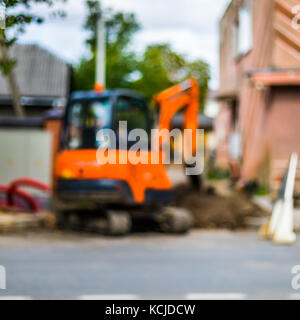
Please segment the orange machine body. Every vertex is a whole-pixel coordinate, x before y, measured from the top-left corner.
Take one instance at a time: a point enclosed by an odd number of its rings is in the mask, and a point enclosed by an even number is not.
[[[109,163],[99,164],[96,158],[96,150],[76,150],[74,151],[65,151],[60,154],[56,166],[56,177],[73,180],[73,179],[78,180],[108,180],[123,181],[127,183],[130,188],[134,199],[137,204],[145,203],[145,195],[147,190],[170,190],[172,185],[167,175],[164,164],[132,164],[129,162],[125,164],[113,164]],[[128,157],[130,151],[116,150],[118,160],[119,154],[123,153],[122,157]],[[146,156],[151,156],[148,152]]]

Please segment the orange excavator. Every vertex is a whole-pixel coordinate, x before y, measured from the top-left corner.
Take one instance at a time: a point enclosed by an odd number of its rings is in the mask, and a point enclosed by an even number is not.
[[[69,226],[94,230],[100,230],[112,235],[125,235],[131,230],[133,218],[150,218],[154,220],[163,232],[180,233],[186,233],[192,226],[192,217],[185,209],[170,207],[172,200],[172,184],[167,174],[166,168],[162,160],[164,156],[164,144],[168,138],[164,133],[158,141],[159,147],[153,151],[153,139],[139,139],[139,151],[133,148],[135,142],[130,136],[130,132],[135,129],[143,129],[150,137],[154,124],[154,117],[143,96],[135,92],[124,90],[103,90],[105,91],[77,92],[72,94],[66,110],[61,136],[60,150],[57,157],[55,167],[55,181],[54,204],[58,222],[61,227]],[[196,79],[189,79],[183,83],[170,88],[155,96],[154,100],[155,104],[159,132],[170,129],[173,117],[178,111],[183,111],[184,119],[184,129],[192,129],[193,137],[190,147],[194,151],[196,147],[194,140],[198,126],[199,96],[198,85]],[[116,140],[111,151],[104,148],[98,138],[100,132],[108,132],[113,133]],[[149,160],[158,155],[160,161],[154,163],[150,161],[135,163],[131,161],[123,161],[142,155]],[[120,122],[126,123],[127,130],[120,129]]]

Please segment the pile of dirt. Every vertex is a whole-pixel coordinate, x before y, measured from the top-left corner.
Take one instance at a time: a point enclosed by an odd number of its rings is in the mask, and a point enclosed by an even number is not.
[[[223,197],[215,194],[215,192],[211,189],[199,192],[185,185],[181,185],[175,188],[174,206],[181,207],[188,209],[193,214],[196,228],[211,229],[231,229],[229,230],[243,229],[248,227],[249,218],[258,218],[267,216],[267,213],[254,204],[244,194],[237,193],[229,197]]]

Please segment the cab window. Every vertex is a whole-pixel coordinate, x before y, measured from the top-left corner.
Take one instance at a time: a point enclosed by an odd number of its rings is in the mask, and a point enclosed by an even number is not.
[[[96,100],[75,102],[70,106],[68,120],[68,140],[67,144],[69,149],[93,149],[98,147],[96,137],[99,130],[108,128],[111,126],[111,122],[112,108],[110,100],[106,98]]]
[[[126,121],[127,123],[128,131],[136,129],[143,129],[148,132],[148,126],[147,107],[146,103],[142,100],[134,98],[126,97],[120,97],[117,102],[116,110],[116,114],[117,128],[120,121]]]

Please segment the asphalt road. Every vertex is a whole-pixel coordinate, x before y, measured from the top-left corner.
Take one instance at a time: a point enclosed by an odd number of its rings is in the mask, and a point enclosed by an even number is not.
[[[275,246],[258,238],[257,234],[250,232],[238,233],[222,232],[205,232],[195,231],[186,236],[171,236],[149,233],[132,235],[125,238],[114,239],[93,235],[49,233],[31,234],[24,236],[0,236],[0,264],[6,268],[7,290],[0,290],[0,298],[41,299],[136,299],[211,299],[295,299],[300,298],[300,291],[294,291],[291,286],[292,275],[291,270],[294,265],[300,265],[300,238],[292,247]]]

